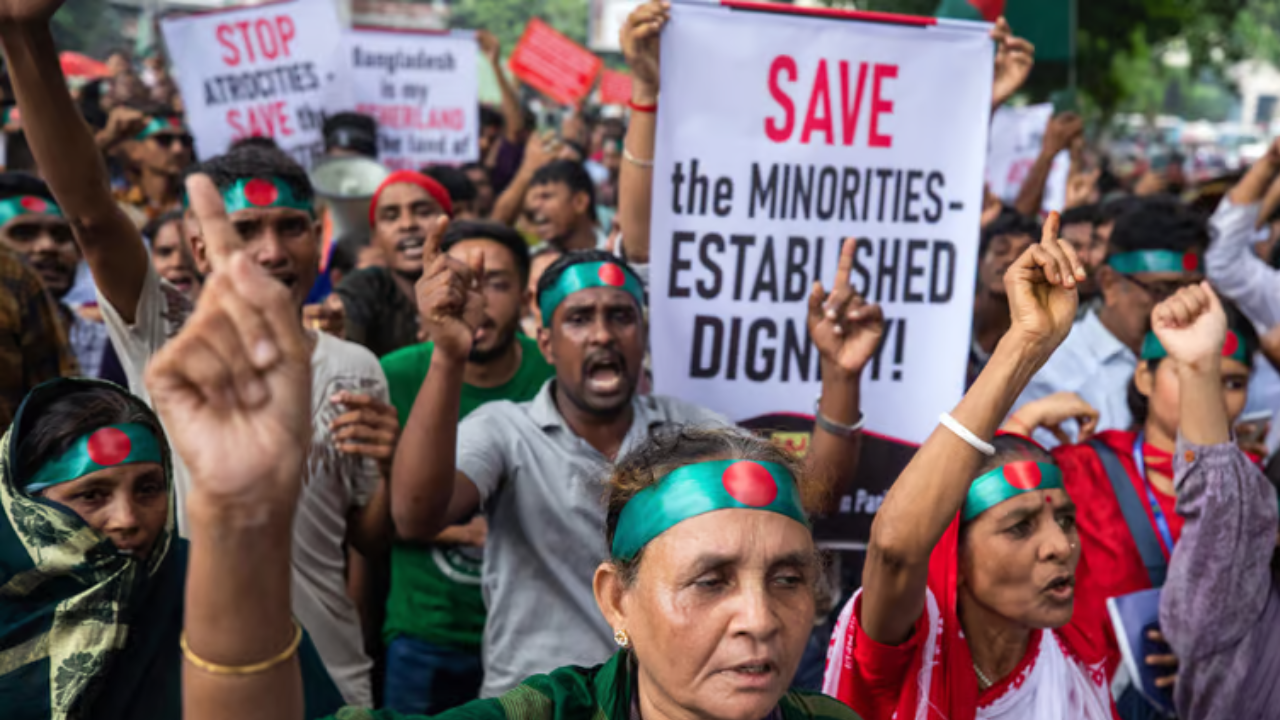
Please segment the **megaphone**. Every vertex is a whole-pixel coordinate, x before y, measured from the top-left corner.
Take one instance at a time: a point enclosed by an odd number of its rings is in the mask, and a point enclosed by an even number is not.
[[[356,249],[368,245],[371,237],[368,216],[373,196],[378,187],[391,171],[377,161],[361,156],[331,158],[316,165],[309,175],[317,196],[325,201],[331,223],[332,241]]]

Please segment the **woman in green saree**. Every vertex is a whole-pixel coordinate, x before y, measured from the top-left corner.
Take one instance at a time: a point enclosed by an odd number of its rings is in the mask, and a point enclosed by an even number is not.
[[[599,608],[615,630],[620,651],[602,667],[562,669],[532,678],[500,698],[476,701],[437,717],[455,720],[854,720],[850,708],[826,696],[787,691],[814,623],[817,553],[801,502],[803,476],[787,453],[750,435],[732,430],[686,430],[649,439],[617,466],[611,478],[607,528],[613,556],[598,567],[593,587]],[[213,274],[187,327],[153,359],[146,381],[159,413],[171,422],[173,444],[192,470],[193,486],[188,503],[192,548],[186,598],[184,701],[185,720],[299,720],[302,709],[298,667],[291,648],[296,632],[289,615],[290,526],[303,475],[303,450],[310,435],[309,350],[286,289],[238,252]],[[445,256],[434,267],[418,292],[447,292],[457,301],[451,311],[474,318],[484,308],[477,273]],[[205,234],[234,236],[209,182],[196,175],[186,187]],[[393,720],[393,713],[349,709],[338,712],[337,720]]]
[[[118,386],[100,381],[62,379],[39,385],[24,401],[0,447],[0,700],[5,707],[0,715],[11,720],[34,720],[142,718],[162,720],[181,718],[180,649],[187,547],[174,531],[170,502],[171,477],[167,441],[157,418],[145,404]],[[302,658],[308,673],[307,717],[330,714],[342,701],[312,648],[304,647]]]

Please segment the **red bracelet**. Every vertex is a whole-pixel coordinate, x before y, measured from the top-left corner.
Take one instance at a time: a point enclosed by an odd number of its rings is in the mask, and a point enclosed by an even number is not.
[[[657,109],[657,103],[655,102],[651,104],[644,105],[635,103],[634,101],[628,101],[628,106],[634,111],[644,113],[655,113]]]

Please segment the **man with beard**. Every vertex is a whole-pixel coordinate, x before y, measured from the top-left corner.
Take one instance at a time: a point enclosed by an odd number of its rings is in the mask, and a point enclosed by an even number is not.
[[[116,199],[134,208],[150,221],[167,212],[181,209],[181,180],[184,172],[194,161],[193,139],[180,114],[162,105],[144,109],[145,121],[141,131],[121,144],[120,149],[133,174],[134,184]],[[127,127],[130,123],[125,119],[109,125]]]
[[[1039,224],[1033,219],[1023,216],[1012,210],[1005,210],[989,225],[983,229],[981,234],[977,285],[974,303],[974,319],[966,385],[972,384],[985,365],[999,340],[1008,331],[1010,322],[1008,301],[1003,280],[1004,273],[1040,234]]]
[[[530,402],[492,401],[457,423],[471,348],[486,342],[485,298],[477,287],[488,268],[474,253],[468,266],[428,245],[418,293],[421,313],[435,343],[430,367],[404,429],[415,441],[399,445],[393,468],[393,513],[398,534],[407,540],[430,541],[445,527],[465,521],[482,509],[492,521],[486,543],[482,584],[489,613],[484,630],[484,697],[496,696],[529,676],[566,664],[591,666],[614,653],[614,633],[597,610],[592,591],[593,569],[608,553],[600,529],[605,521],[602,479],[609,464],[656,432],[697,424],[724,425],[727,421],[716,413],[673,398],[637,394],[647,339],[642,281],[614,255],[596,250],[567,253],[548,267],[537,287],[543,321],[537,345],[556,373]],[[823,388],[808,463],[818,484],[844,485],[852,477],[860,444],[859,375],[883,334],[883,317],[878,307],[864,304],[849,286],[855,242],[845,243],[833,293],[815,287],[809,302],[808,332],[821,356]]]
[[[419,342],[419,322],[414,287],[423,270],[422,254],[425,238],[434,223],[453,212],[451,197],[443,186],[433,179],[414,171],[397,171],[386,178],[374,194],[370,210],[370,224],[373,229],[372,248],[381,254],[385,265],[365,268],[345,276],[334,291],[342,301],[345,318],[345,333],[348,340],[365,346],[379,357]]]
[[[20,173],[2,173],[0,177],[0,239],[38,273],[46,288],[58,305],[61,320],[83,376],[99,378],[104,353],[108,344],[107,328],[99,319],[91,319],[64,301],[74,284],[80,257],[71,226],[43,181],[33,176]]]
[[[466,524],[447,528],[430,543],[396,543],[391,552],[391,583],[383,635],[387,648],[385,708],[408,714],[435,714],[477,697],[483,675],[480,652],[486,610],[480,587],[484,541],[488,525],[481,515]],[[463,419],[486,403],[504,400],[516,403],[531,401],[554,372],[539,351],[537,342],[517,331],[521,313],[528,296],[529,250],[523,238],[511,228],[495,223],[460,221],[448,224],[439,249],[459,261],[483,255],[484,275],[480,283],[486,303],[485,317],[477,331],[461,377],[462,385],[457,420]],[[435,344],[428,342],[399,350],[381,359],[392,400],[404,425],[431,366]]]

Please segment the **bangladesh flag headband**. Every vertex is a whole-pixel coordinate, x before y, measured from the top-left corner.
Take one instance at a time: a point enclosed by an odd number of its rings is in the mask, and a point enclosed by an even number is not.
[[[294,209],[306,212],[314,218],[314,208],[311,202],[302,200],[297,197],[290,186],[278,177],[259,177],[255,178],[241,178],[221,192],[227,214],[247,209],[276,207]],[[184,207],[190,206],[184,190],[183,197]]]
[[[539,299],[539,306],[544,327],[550,327],[552,317],[556,308],[571,294],[587,289],[598,287],[611,287],[623,290],[633,297],[640,308],[644,308],[645,304],[643,288],[638,280],[616,263],[604,261],[577,264],[566,269],[554,285],[542,293]]]
[[[1181,253],[1169,250],[1141,250],[1114,255],[1107,260],[1107,264],[1119,273],[1129,275],[1140,273],[1190,273],[1199,272],[1201,265],[1200,256],[1193,252]]]
[[[25,215],[41,215],[52,216],[62,218],[63,214],[57,205],[46,199],[34,196],[16,196],[0,200],[0,225],[6,224],[17,217]]]
[[[1222,357],[1234,359],[1247,366],[1252,366],[1252,359],[1246,351],[1245,345],[1234,330],[1227,330],[1226,335],[1221,353]],[[1140,356],[1142,360],[1162,359],[1168,356],[1168,353],[1154,332],[1148,332],[1143,343]]]
[[[986,473],[972,482],[962,512],[962,521],[967,522],[994,506],[1025,493],[1037,490],[1064,489],[1061,471],[1055,464],[1026,461],[1010,463]]]
[[[25,487],[27,494],[33,494],[55,485],[72,481],[106,468],[152,462],[163,466],[164,460],[158,440],[147,426],[136,423],[105,426],[77,439],[63,455],[46,463],[35,473]]]
[[[703,514],[724,509],[754,509],[774,512],[808,525],[792,475],[785,467],[777,463],[736,460],[722,460],[697,463],[679,468],[638,493],[627,503],[620,514],[612,545],[612,556],[619,560],[631,560],[651,541],[676,524]]]
[[[144,140],[161,133],[170,132],[180,134],[189,134],[187,129],[179,117],[174,116],[167,118],[152,118],[148,124],[136,137],[137,140]]]

